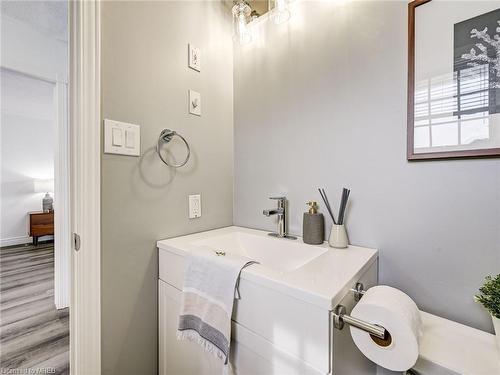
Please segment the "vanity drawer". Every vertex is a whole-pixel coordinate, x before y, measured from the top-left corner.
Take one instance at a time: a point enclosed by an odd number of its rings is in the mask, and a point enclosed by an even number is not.
[[[158,313],[159,325],[159,375],[197,375],[201,374],[212,375],[222,374],[222,363],[210,353],[205,352],[201,346],[188,340],[179,341],[176,337],[176,332],[178,324],[178,314],[181,304],[182,292],[160,280],[158,284],[158,291],[159,309]],[[280,350],[267,340],[257,335],[245,327],[233,321],[230,359],[231,367],[228,375],[253,375],[257,374],[278,375],[319,375],[323,373],[309,366],[298,358],[290,355]]]

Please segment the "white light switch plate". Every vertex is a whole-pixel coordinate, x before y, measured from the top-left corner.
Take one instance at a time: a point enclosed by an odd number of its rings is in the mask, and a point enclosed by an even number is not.
[[[202,213],[201,212],[201,196],[202,195],[199,194],[195,195],[189,195],[188,200],[189,198],[189,217],[190,219],[197,218],[201,217]]]
[[[201,116],[201,94],[195,91],[191,90],[189,90],[189,113],[194,115]]]
[[[107,119],[104,120],[105,127],[104,136],[104,153],[133,156],[140,156],[140,125],[131,124]]]
[[[193,69],[199,72],[201,71],[201,53],[200,49],[192,45],[193,44],[188,44],[188,57],[189,55],[188,62],[188,66]]]

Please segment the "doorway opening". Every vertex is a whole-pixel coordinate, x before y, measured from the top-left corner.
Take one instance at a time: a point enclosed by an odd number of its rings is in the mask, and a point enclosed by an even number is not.
[[[0,340],[1,344],[0,365],[2,372],[34,371],[58,374],[69,373],[69,319],[71,255],[69,197],[68,53],[68,4],[64,1],[1,1],[1,27],[2,31],[0,85],[1,89],[1,123],[0,133],[1,145],[0,210]]]

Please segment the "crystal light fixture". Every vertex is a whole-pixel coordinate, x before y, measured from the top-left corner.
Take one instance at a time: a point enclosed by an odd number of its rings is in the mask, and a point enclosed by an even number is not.
[[[238,0],[236,4],[232,7],[233,20],[234,38],[242,45],[249,43],[252,39],[251,33],[249,29],[248,24],[251,20],[250,16],[252,11],[250,6],[243,0]]]
[[[272,11],[271,17],[276,24],[280,24],[285,22],[290,19],[291,14],[289,9],[288,8],[288,1],[286,0],[275,0],[275,5],[273,10]]]

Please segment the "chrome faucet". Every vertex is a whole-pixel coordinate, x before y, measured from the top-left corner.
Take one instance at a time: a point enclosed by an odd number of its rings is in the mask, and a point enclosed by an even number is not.
[[[287,234],[287,201],[286,197],[272,197],[269,199],[277,200],[277,208],[273,209],[268,209],[263,211],[263,214],[268,217],[275,215],[279,216],[278,217],[278,228],[277,233],[269,233],[270,236],[281,238],[296,239],[296,237]]]

